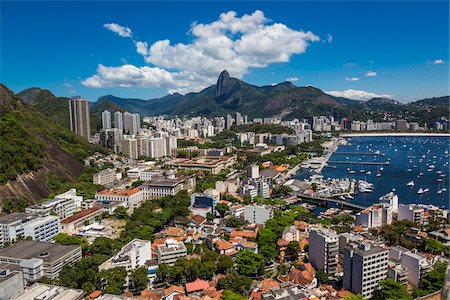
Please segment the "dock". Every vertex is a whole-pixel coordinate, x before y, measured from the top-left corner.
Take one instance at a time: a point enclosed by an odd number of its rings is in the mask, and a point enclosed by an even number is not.
[[[368,152],[336,152],[333,154],[338,155],[369,155],[380,156],[384,156],[386,155],[382,153]]]
[[[391,163],[387,162],[373,162],[359,161],[353,162],[355,161],[328,161],[328,164],[352,164],[369,165],[388,165]]]

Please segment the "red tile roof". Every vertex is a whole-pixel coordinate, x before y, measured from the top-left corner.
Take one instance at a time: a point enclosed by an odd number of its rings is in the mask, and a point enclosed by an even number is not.
[[[186,290],[189,294],[191,292],[203,290],[209,288],[209,282],[204,280],[198,279],[195,280],[195,281],[188,283],[186,283]]]
[[[71,223],[79,219],[89,215],[97,211],[102,209],[102,207],[98,206],[94,206],[94,207],[84,210],[81,211],[69,217],[62,220],[61,223],[66,224]]]
[[[256,232],[246,231],[242,231],[234,230],[230,233],[230,237],[237,237],[237,236],[249,238],[255,238],[257,237],[257,233]]]
[[[233,248],[233,246],[230,242],[222,240],[218,240],[216,241],[215,242],[215,243],[217,246],[219,250],[224,250],[228,249]]]
[[[165,291],[163,292],[164,296],[166,296],[176,291],[177,292],[183,294],[184,294],[184,290],[182,286],[173,285],[169,287],[163,290]]]

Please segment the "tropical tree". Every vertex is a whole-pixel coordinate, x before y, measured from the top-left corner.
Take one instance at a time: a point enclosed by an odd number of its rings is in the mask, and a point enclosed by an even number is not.
[[[397,282],[390,278],[382,280],[378,283],[379,288],[375,290],[374,294],[372,299],[377,300],[408,300],[412,299],[405,286]]]
[[[261,273],[264,266],[264,257],[260,254],[256,254],[250,251],[243,251],[245,252],[240,252],[237,256],[235,260],[236,267],[238,272],[242,275],[249,276],[256,276]]]

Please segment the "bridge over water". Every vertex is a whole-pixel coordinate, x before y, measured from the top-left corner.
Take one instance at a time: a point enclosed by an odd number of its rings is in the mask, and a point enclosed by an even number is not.
[[[305,195],[301,194],[297,194],[297,197],[300,199],[296,202],[304,202],[321,206],[325,207],[329,207],[331,203],[334,204],[338,204],[339,208],[344,209],[349,209],[353,211],[358,212],[365,209],[366,207],[346,201],[340,200],[339,199],[325,198],[318,197]]]

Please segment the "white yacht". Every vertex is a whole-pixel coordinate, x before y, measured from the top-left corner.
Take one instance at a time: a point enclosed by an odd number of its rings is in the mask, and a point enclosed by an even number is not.
[[[424,191],[421,187],[417,192],[417,194],[423,194],[424,192]]]
[[[414,183],[415,182],[411,181],[407,183],[408,188],[409,187],[413,187],[414,185]]]

